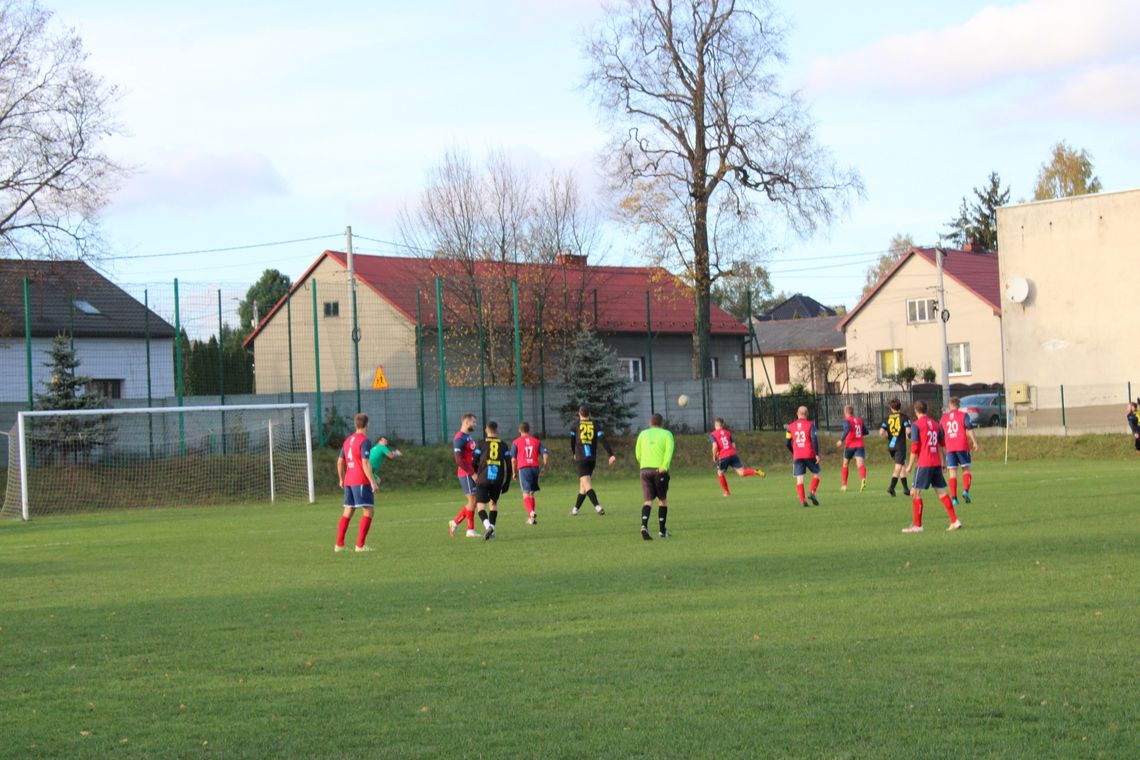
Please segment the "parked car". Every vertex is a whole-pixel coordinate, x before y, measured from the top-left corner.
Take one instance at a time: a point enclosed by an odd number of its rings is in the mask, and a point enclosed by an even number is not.
[[[996,426],[1003,424],[1006,407],[1004,394],[999,392],[973,394],[960,398],[961,408],[969,417],[971,422],[975,427]]]

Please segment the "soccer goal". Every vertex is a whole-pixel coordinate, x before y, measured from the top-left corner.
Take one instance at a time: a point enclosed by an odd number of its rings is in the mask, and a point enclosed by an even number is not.
[[[99,409],[20,412],[9,436],[7,480],[0,517],[22,518],[72,512],[130,508],[174,507],[253,502],[314,501],[311,431],[307,404],[250,405]]]

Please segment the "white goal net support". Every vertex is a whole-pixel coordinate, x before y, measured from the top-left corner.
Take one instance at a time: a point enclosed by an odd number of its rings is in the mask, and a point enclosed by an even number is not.
[[[116,509],[170,507],[314,500],[311,431],[307,404],[244,405],[19,412],[16,424],[7,437],[9,454],[5,492],[0,517],[29,519],[34,516]]]

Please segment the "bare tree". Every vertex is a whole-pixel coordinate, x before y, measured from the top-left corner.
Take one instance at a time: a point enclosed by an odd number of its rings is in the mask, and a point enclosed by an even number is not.
[[[766,0],[631,0],[611,8],[584,49],[592,67],[587,79],[603,111],[612,119],[615,135],[607,151],[610,174],[622,198],[620,207],[626,220],[648,232],[660,259],[681,264],[695,288],[694,374],[706,376],[710,329],[710,288],[724,269],[717,230],[741,229],[759,236],[765,220],[755,200],[767,200],[793,232],[807,236],[830,221],[863,186],[857,172],[837,168],[827,151],[817,143],[809,113],[798,94],[781,89],[777,70],[784,61],[784,34]]]
[[[904,255],[915,245],[912,235],[899,233],[892,237],[887,252],[873,265],[869,267],[866,274],[861,296],[866,296]]]
[[[416,208],[402,211],[399,224],[402,240],[429,261],[428,275],[420,287],[434,295],[434,279],[441,278],[445,324],[450,340],[463,344],[470,360],[449,369],[458,382],[473,383],[481,376],[488,384],[512,382],[514,375],[511,281],[518,282],[521,333],[520,350],[525,375],[538,365],[539,342],[552,354],[569,345],[581,325],[588,271],[562,255],[586,257],[599,245],[600,229],[596,213],[582,200],[574,175],[553,173],[542,185],[500,151],[489,154],[483,166],[477,168],[466,153],[451,149],[431,171]],[[471,348],[482,345],[482,354]]]
[[[117,90],[86,68],[86,56],[80,38],[72,29],[53,30],[50,13],[32,0],[0,0],[0,147],[0,244],[19,256],[76,254],[82,256],[91,255],[99,243],[97,217],[124,171],[100,149],[100,141],[120,131],[112,113]]]

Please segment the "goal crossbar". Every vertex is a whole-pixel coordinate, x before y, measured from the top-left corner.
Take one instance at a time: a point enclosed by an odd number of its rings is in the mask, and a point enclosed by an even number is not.
[[[315,503],[315,489],[313,468],[311,423],[308,403],[280,403],[276,404],[250,404],[161,407],[133,407],[106,409],[58,410],[39,410],[21,411],[17,413],[17,438],[21,509],[21,518],[26,521],[30,519],[30,507],[28,485],[28,459],[26,433],[26,420],[30,418],[59,416],[63,415],[76,417],[141,414],[184,414],[189,413],[291,410],[303,412],[304,447],[306,459],[308,502]],[[269,462],[271,498],[273,500],[273,458],[270,450]],[[272,442],[272,427],[268,434]]]

